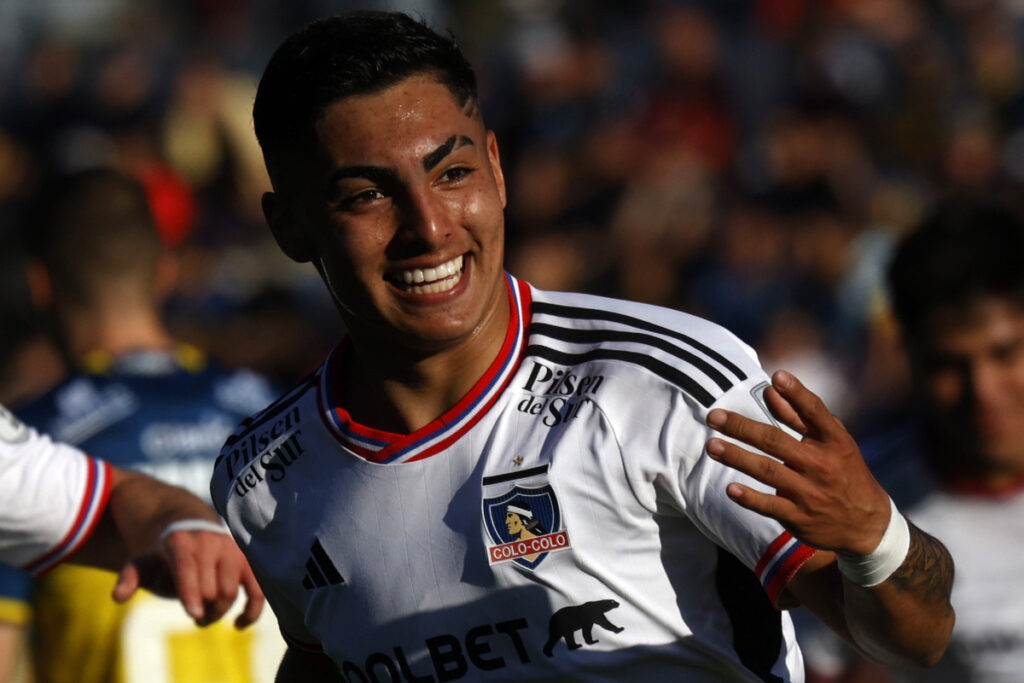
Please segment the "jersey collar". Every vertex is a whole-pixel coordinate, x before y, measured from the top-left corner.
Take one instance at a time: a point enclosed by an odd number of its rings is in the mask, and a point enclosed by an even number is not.
[[[524,349],[529,318],[530,286],[505,273],[511,311],[509,326],[502,346],[494,361],[483,375],[457,404],[432,422],[409,434],[400,434],[378,430],[355,422],[340,403],[344,364],[341,344],[333,350],[323,365],[318,393],[322,415],[329,431],[347,448],[371,462],[391,464],[420,460],[442,451],[457,440],[483,417],[503,391],[518,367]]]
[[[184,370],[194,373],[202,371],[207,362],[204,353],[197,348],[188,344],[181,343],[170,349],[140,349],[115,356],[103,350],[94,350],[86,353],[79,360],[78,365],[83,373],[96,375],[115,375],[160,376],[171,374]]]

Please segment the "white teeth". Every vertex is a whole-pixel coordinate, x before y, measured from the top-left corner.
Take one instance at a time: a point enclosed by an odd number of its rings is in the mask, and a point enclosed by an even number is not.
[[[393,276],[393,280],[406,285],[405,290],[415,293],[429,294],[443,292],[451,289],[460,281],[463,265],[463,257],[461,255],[450,261],[433,268],[404,270],[397,273]]]

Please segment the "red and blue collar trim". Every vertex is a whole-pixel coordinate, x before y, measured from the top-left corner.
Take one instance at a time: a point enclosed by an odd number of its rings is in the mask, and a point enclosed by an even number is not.
[[[404,463],[424,459],[445,449],[460,438],[482,418],[502,393],[518,367],[525,347],[531,297],[529,286],[506,273],[506,280],[511,311],[509,326],[501,349],[495,360],[484,374],[458,403],[437,419],[408,435],[398,434],[375,429],[356,423],[338,401],[343,368],[341,347],[336,348],[326,360],[322,370],[318,397],[321,403],[321,413],[329,430],[345,447],[371,462],[386,464]]]

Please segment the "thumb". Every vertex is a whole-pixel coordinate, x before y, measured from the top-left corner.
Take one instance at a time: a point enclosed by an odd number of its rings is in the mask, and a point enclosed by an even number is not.
[[[129,561],[122,569],[119,575],[112,594],[113,599],[119,603],[124,603],[133,596],[140,586],[140,573],[134,562]]]

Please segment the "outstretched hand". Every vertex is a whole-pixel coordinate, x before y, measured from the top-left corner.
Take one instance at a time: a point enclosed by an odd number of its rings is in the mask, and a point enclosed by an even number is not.
[[[869,470],[853,437],[818,397],[789,373],[779,370],[772,376],[772,386],[765,391],[765,398],[775,418],[801,435],[803,440],[798,440],[777,426],[756,421],[727,410],[715,409],[708,414],[708,425],[725,435],[763,452],[755,453],[725,439],[713,438],[706,443],[709,456],[775,489],[774,495],[734,482],[726,486],[729,497],[744,507],[777,520],[794,536],[811,547],[859,555],[870,554],[878,544],[888,524],[891,510],[888,495]]]
[[[146,552],[131,559],[121,571],[112,595],[116,602],[126,602],[140,587],[165,597],[178,597],[187,612],[199,626],[205,626],[220,619],[235,601],[240,583],[246,592],[246,605],[235,621],[236,628],[243,628],[254,622],[262,611],[265,599],[247,562],[230,535],[203,530],[178,530],[168,534]]]

